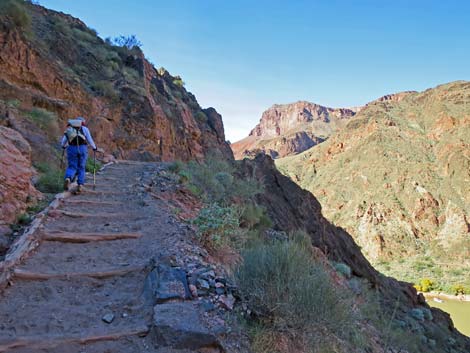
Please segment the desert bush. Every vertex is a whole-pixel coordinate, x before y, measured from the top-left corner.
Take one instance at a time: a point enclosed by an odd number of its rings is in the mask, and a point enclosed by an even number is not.
[[[206,123],[208,119],[205,113],[201,111],[200,111],[195,114],[195,116],[196,120],[202,123]]]
[[[10,108],[19,108],[21,104],[21,101],[17,99],[12,99],[14,100],[8,100],[7,102],[7,106]]]
[[[414,332],[412,332],[408,318],[399,318],[396,313],[400,312],[400,303],[398,299],[393,305],[381,303],[377,294],[376,290],[372,290],[365,294],[365,300],[360,309],[363,320],[371,322],[377,330],[384,345],[384,351],[389,351],[416,353],[422,353],[422,343],[419,336]],[[424,312],[423,317],[424,320]]]
[[[93,155],[89,155],[85,166],[86,172],[93,173],[94,166],[96,171],[100,170],[101,166],[102,168],[102,163],[97,160],[96,161],[96,165],[94,165],[94,162]]]
[[[171,173],[178,174],[184,167],[184,163],[180,161],[174,161],[168,165],[168,169]]]
[[[129,67],[125,67],[122,72],[123,72],[124,79],[129,83],[137,86],[142,85],[143,80],[142,79],[139,74],[135,69]]]
[[[50,135],[58,136],[58,122],[57,115],[54,113],[42,108],[34,108],[26,114],[32,122],[42,130],[46,131]]]
[[[180,78],[182,77],[176,76],[175,77],[173,81],[173,84],[178,87],[181,88],[185,86],[185,82]]]
[[[88,31],[84,31],[77,28],[73,28],[72,31],[74,38],[83,44],[88,43],[93,43],[97,41],[97,39],[96,35],[93,34]]]
[[[43,128],[47,128],[50,122],[56,119],[57,118],[55,114],[54,113],[41,108],[33,108],[28,114],[28,115],[31,119],[32,120],[37,123],[39,127]]]
[[[51,21],[56,32],[59,32],[67,36],[71,36],[73,32],[72,33],[72,29],[70,26],[62,17],[58,16],[53,16],[55,17],[51,17]]]
[[[109,42],[116,46],[128,48],[126,49],[133,49],[134,47],[141,48],[143,44],[139,41],[135,35],[129,35],[127,36],[121,35],[112,39],[109,39]]]
[[[262,191],[262,185],[256,180],[248,178],[242,179],[235,177],[235,167],[227,161],[214,157],[210,157],[203,163],[194,162],[189,162],[184,169],[179,172],[182,181],[186,182],[188,189],[196,191],[196,195],[201,197],[205,201],[209,203],[217,202],[223,205],[230,203],[235,199],[242,200],[248,200]]]
[[[437,288],[437,286],[434,281],[431,280],[427,278],[425,278],[420,280],[419,284],[415,284],[414,287],[419,291],[425,292],[429,292]]]
[[[239,227],[239,211],[234,207],[222,207],[215,203],[208,205],[201,210],[196,218],[191,222],[198,227],[197,234],[200,239],[201,243],[209,247],[216,247],[229,242],[231,236],[235,235]]]
[[[119,99],[119,95],[114,86],[112,82],[103,80],[104,81],[98,81],[96,82],[92,85],[92,89],[100,96],[106,97],[112,100],[116,100]]]
[[[265,229],[271,227],[272,223],[270,219],[267,215],[265,209],[255,203],[247,203],[242,207],[242,211],[240,219],[240,225],[245,228],[253,229],[254,228],[261,229]]]
[[[19,215],[18,215],[16,219],[16,224],[24,226],[30,223],[32,218],[28,213],[23,213]]]
[[[341,335],[351,323],[352,313],[345,300],[335,288],[326,270],[312,259],[306,247],[294,241],[275,241],[271,243],[259,244],[242,252],[243,261],[236,273],[236,277],[242,296],[259,321],[265,326],[278,330],[294,330],[312,333],[327,330]]]
[[[62,192],[63,180],[63,172],[55,167],[46,163],[39,163],[34,166],[39,172],[39,176],[38,180],[35,185],[38,190],[44,193],[49,193],[53,194],[57,193]]]
[[[465,286],[461,284],[459,284],[451,286],[451,290],[454,295],[462,295],[469,294],[470,292],[470,288]]]
[[[11,20],[8,24],[4,23],[7,27],[25,29],[29,29],[31,22],[31,17],[27,9],[24,1],[20,0],[2,0],[0,3],[0,17],[6,17]]]
[[[343,263],[339,263],[335,262],[334,264],[333,262],[333,267],[335,270],[346,278],[351,278],[352,274],[351,268],[347,265]]]

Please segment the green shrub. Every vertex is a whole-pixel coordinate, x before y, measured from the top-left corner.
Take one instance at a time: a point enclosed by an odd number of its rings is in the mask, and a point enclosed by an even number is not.
[[[184,167],[184,163],[180,161],[174,161],[168,165],[168,171],[174,174],[178,174]]]
[[[238,210],[234,207],[222,207],[215,203],[213,203],[205,207],[201,210],[196,218],[191,221],[198,227],[197,234],[203,244],[210,247],[217,247],[228,242],[231,236],[232,236],[237,232],[239,225],[239,217]]]
[[[262,186],[257,180],[248,178],[242,179],[235,177],[235,167],[226,161],[215,157],[210,157],[203,163],[189,162],[183,170],[179,173],[187,184],[188,189],[197,191],[196,195],[201,197],[204,201],[211,203],[216,202],[222,204],[228,204],[236,199],[240,201],[252,199],[251,198],[262,191]]]
[[[173,84],[178,87],[181,88],[185,86],[185,82],[178,76],[177,75],[173,81]]]
[[[137,71],[137,70],[134,69],[129,67],[125,67],[123,70],[123,75],[126,81],[131,84],[137,86],[142,85],[142,79]]]
[[[313,261],[306,247],[294,241],[281,242],[277,241],[271,243],[260,244],[242,252],[243,262],[236,272],[236,278],[242,295],[249,307],[264,325],[279,330],[286,330],[293,329],[303,332],[315,333],[317,329],[322,332],[329,330],[342,337],[351,323],[352,313],[345,300],[334,287],[326,270],[319,264]]]
[[[451,286],[451,290],[454,295],[462,295],[469,294],[470,292],[470,288],[468,288],[461,284],[459,284]]]
[[[57,115],[54,113],[42,108],[34,108],[26,114],[30,119],[33,122],[41,129],[45,131],[50,135],[57,136],[58,132],[58,122]]]
[[[87,45],[84,43],[94,43],[97,41],[97,37],[91,33],[87,31],[83,31],[77,28],[74,28],[72,31],[75,39],[79,41],[82,45]]]
[[[39,127],[43,128],[47,128],[49,124],[53,121],[57,119],[56,114],[45,109],[39,108],[33,108],[28,114],[32,121],[34,121]]]
[[[360,307],[362,318],[366,321],[370,321],[376,329],[382,342],[384,342],[384,351],[406,352],[413,353],[419,353],[423,352],[422,347],[422,343],[418,335],[412,331],[410,325],[420,326],[413,318],[404,317],[398,318],[397,315],[401,310],[399,300],[396,301],[393,308],[389,303],[381,303],[378,295],[377,290],[371,290],[365,293],[365,299],[364,304]],[[415,314],[421,317],[421,313],[424,320],[424,312]]]
[[[46,163],[39,163],[34,166],[39,172],[39,178],[36,184],[38,190],[44,193],[51,193],[53,194],[62,192],[63,182],[63,172],[54,167],[49,165]]]
[[[113,38],[114,39],[109,39],[109,42],[117,46],[126,48],[130,50],[131,50],[137,47],[137,48],[141,48],[143,44],[139,41],[135,35],[130,35],[126,36],[122,35],[121,36]]]
[[[260,229],[266,229],[272,226],[272,223],[264,208],[254,203],[247,203],[243,208],[241,216],[240,221],[241,226],[246,228],[253,229],[255,228]]]
[[[26,6],[24,1],[20,0],[2,0],[0,3],[0,16],[9,18],[11,22],[10,26],[14,28],[29,29],[31,22],[31,17]]]
[[[94,165],[94,161],[93,156],[94,155],[90,154],[87,159],[86,166],[86,172],[93,173]],[[99,171],[102,166],[102,163],[97,160],[96,161],[95,171]]]
[[[419,291],[425,292],[429,292],[436,289],[437,287],[437,286],[434,281],[431,280],[427,278],[423,278],[425,279],[421,279],[419,283],[414,285],[415,288]]]
[[[20,104],[21,106],[21,101],[17,99],[12,99],[14,100],[8,100],[7,102],[7,106],[10,108],[19,108]]]
[[[206,123],[208,119],[206,114],[204,112],[200,111],[195,114],[195,116],[196,120],[202,123]]]
[[[343,263],[333,263],[333,266],[335,270],[346,278],[348,278],[348,279],[352,277],[352,273],[351,268],[347,265]]]
[[[32,218],[29,214],[25,213],[23,213],[19,215],[16,220],[16,224],[23,226],[28,224],[31,222]]]
[[[95,82],[92,86],[92,88],[99,96],[103,96],[108,98],[112,100],[116,100],[120,97],[118,93],[115,89],[113,84],[109,81],[97,81],[99,82]]]

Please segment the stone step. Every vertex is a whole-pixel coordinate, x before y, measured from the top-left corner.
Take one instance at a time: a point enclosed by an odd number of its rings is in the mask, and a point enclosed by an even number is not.
[[[52,241],[66,242],[71,243],[80,243],[93,242],[108,241],[124,239],[138,239],[143,235],[140,233],[83,233],[61,232],[49,232],[43,235],[43,240]]]
[[[217,336],[226,332],[223,327],[214,327],[210,329],[205,325],[201,319],[202,314],[197,303],[189,302],[173,302],[171,303],[159,304],[154,307],[153,333],[157,341],[160,345],[177,349],[200,350],[209,350],[220,353],[225,351]]]

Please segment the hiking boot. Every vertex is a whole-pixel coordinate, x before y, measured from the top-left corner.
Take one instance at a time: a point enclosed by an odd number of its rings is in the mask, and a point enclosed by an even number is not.
[[[80,185],[78,185],[76,191],[77,195],[78,194],[82,191],[82,186]]]
[[[70,186],[71,181],[70,178],[66,178],[64,181],[64,191],[68,191]]]

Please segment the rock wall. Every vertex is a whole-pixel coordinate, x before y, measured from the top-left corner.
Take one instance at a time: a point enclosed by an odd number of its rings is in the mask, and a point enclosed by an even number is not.
[[[27,206],[35,201],[40,195],[31,182],[33,171],[31,164],[31,148],[27,141],[17,131],[4,127],[0,127],[0,238],[9,232],[8,224],[13,223],[19,213],[24,212]]]

